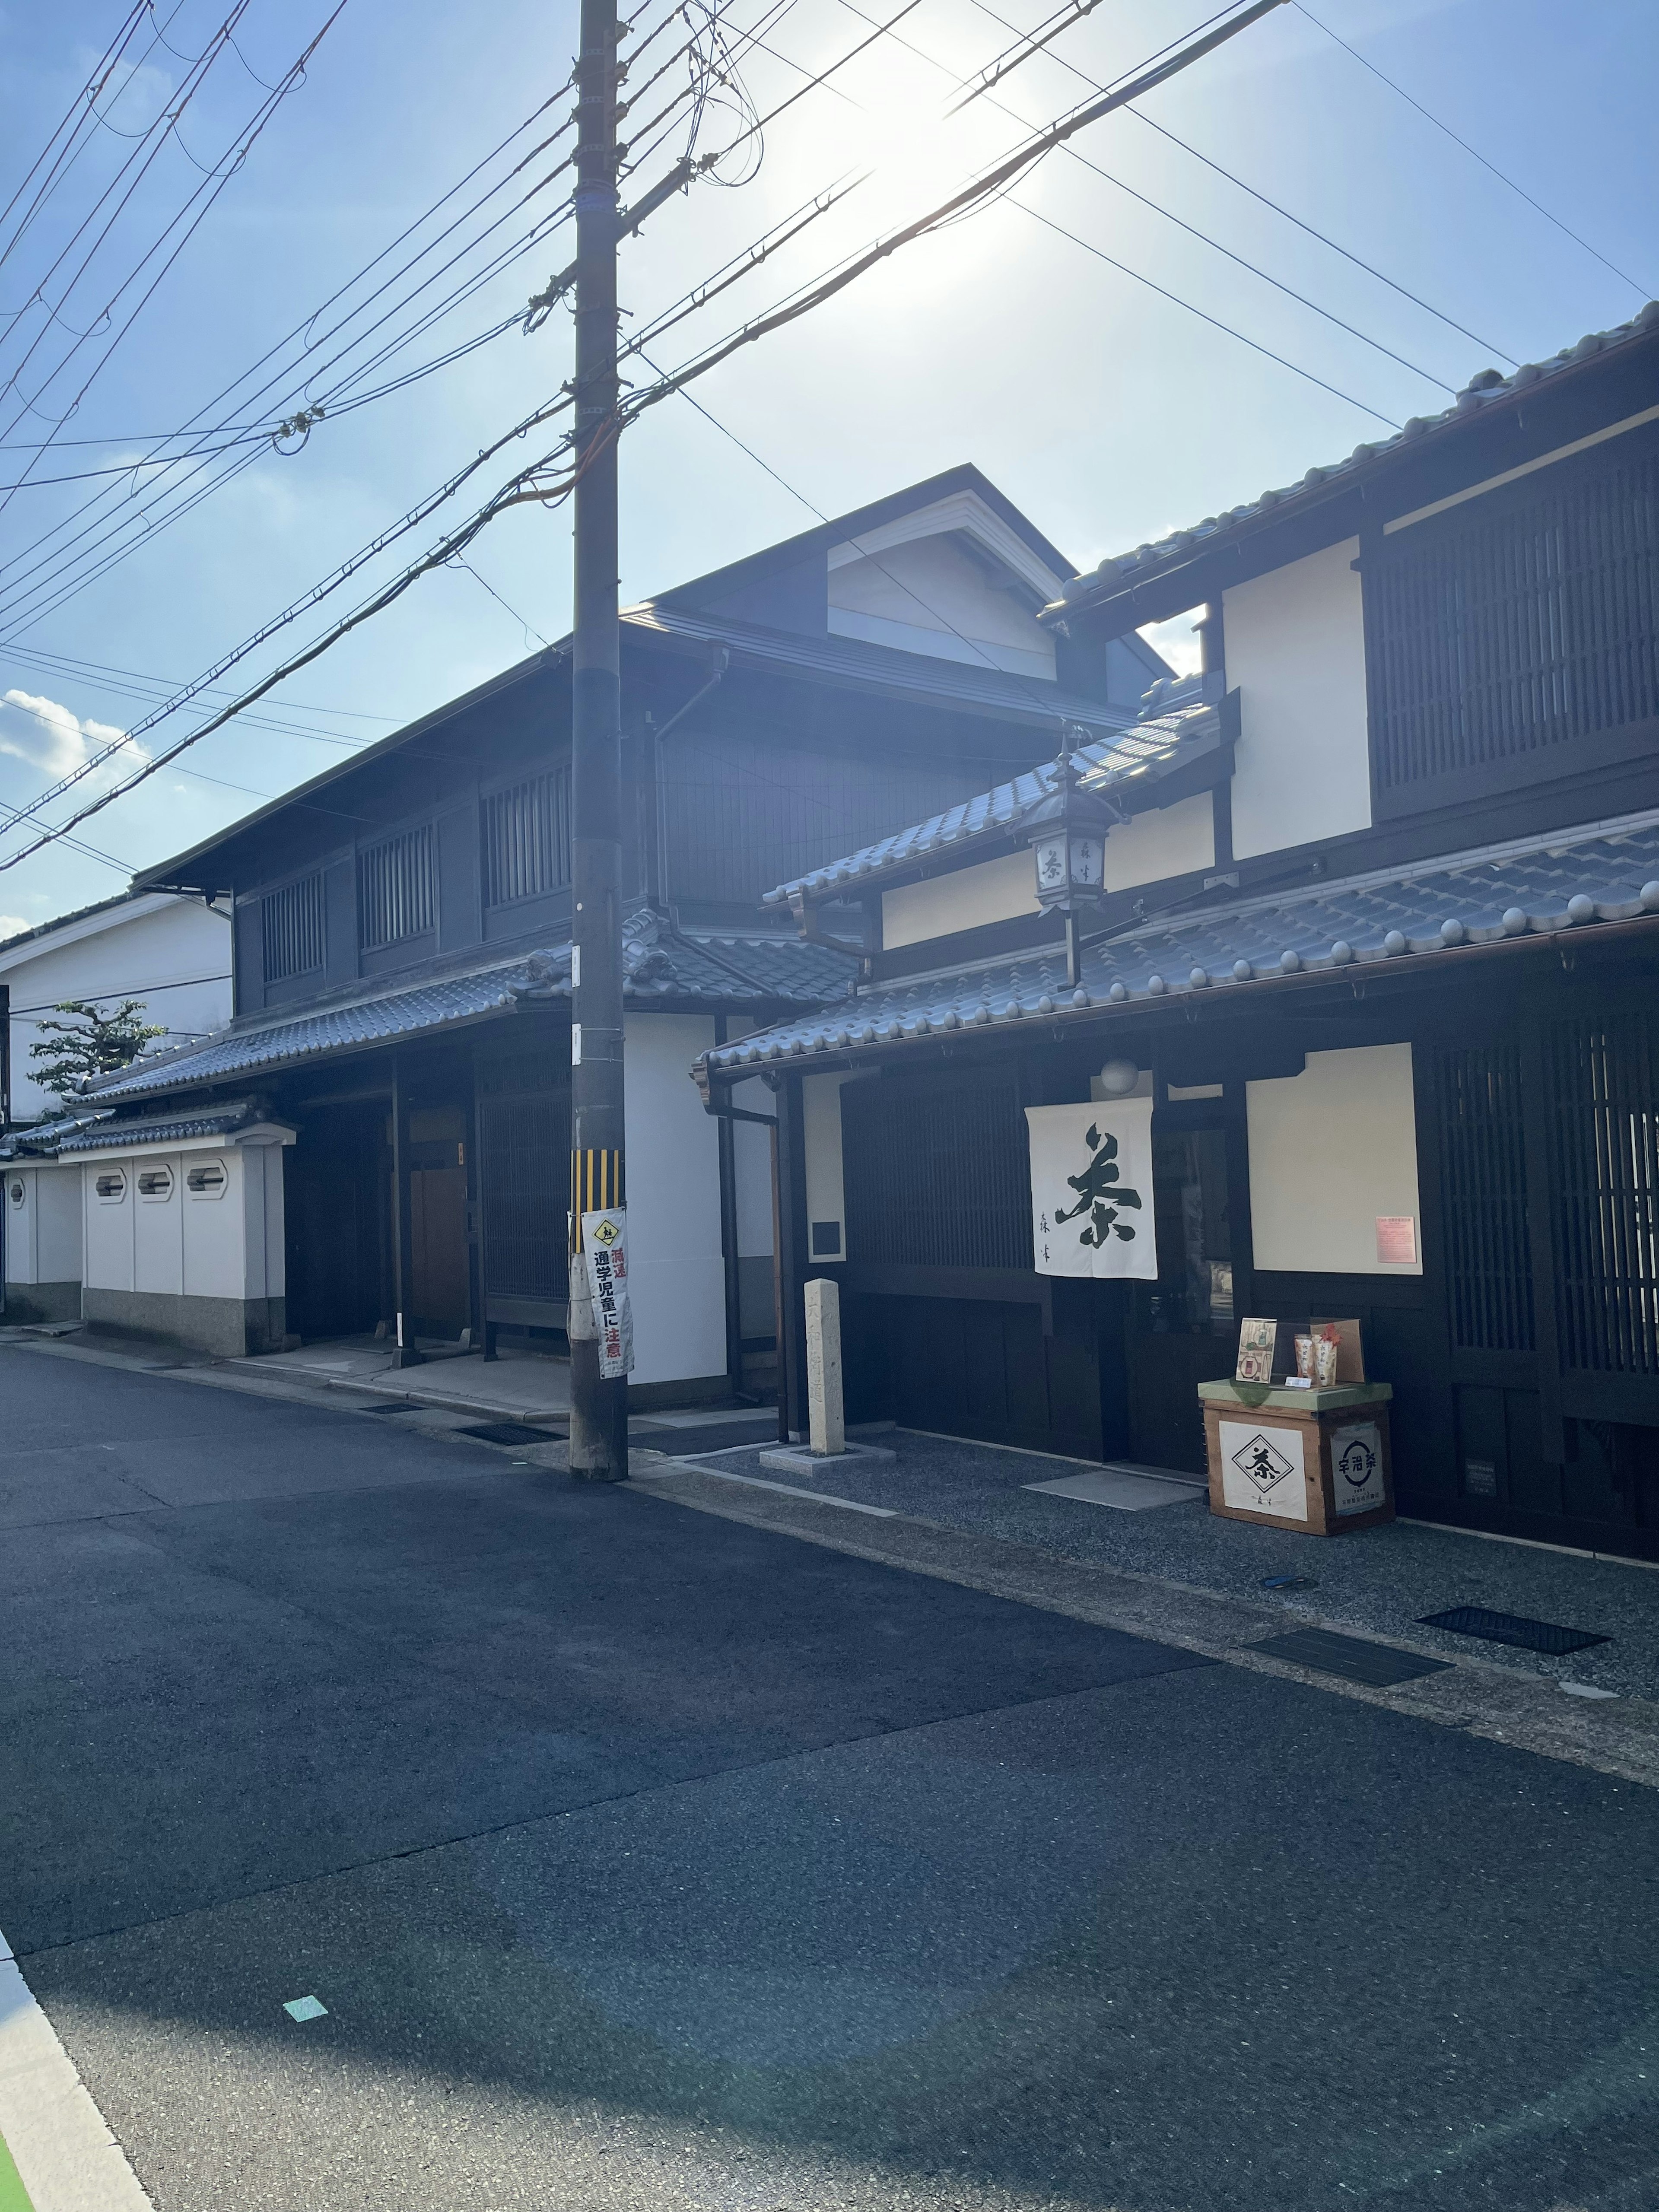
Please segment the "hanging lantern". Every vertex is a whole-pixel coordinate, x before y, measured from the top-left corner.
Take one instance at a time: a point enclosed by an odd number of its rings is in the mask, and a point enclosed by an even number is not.
[[[1104,894],[1103,869],[1105,839],[1110,828],[1126,818],[1115,805],[1079,787],[1073,775],[1072,740],[1084,737],[1082,731],[1066,731],[1057,762],[1057,788],[1025,813],[1020,832],[1033,851],[1036,896],[1043,910],[1070,914],[1079,906],[1098,901]]]

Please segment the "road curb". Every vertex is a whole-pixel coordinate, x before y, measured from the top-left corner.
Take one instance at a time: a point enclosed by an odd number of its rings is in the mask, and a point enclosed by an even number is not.
[[[154,2212],[154,2208],[49,2021],[27,1985],[3,1936],[0,1936],[0,2132],[33,2212]]]

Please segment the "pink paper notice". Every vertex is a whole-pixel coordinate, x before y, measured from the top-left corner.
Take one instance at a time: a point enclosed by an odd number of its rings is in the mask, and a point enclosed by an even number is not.
[[[1380,1216],[1376,1218],[1376,1255],[1380,1264],[1415,1265],[1418,1259],[1415,1218],[1410,1216]]]

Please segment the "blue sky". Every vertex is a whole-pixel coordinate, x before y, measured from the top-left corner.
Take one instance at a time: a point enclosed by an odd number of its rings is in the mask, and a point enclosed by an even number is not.
[[[1314,14],[1470,141],[1593,247],[1575,244],[1289,5],[1127,113],[1048,160],[1008,200],[896,258],[823,310],[714,373],[696,397],[777,474],[770,475],[684,399],[669,399],[628,434],[623,458],[623,592],[635,599],[965,459],[978,463],[1079,566],[1285,482],[1412,414],[1434,411],[1479,368],[1540,356],[1626,317],[1659,286],[1651,87],[1659,75],[1659,9],[1618,0],[1565,12],[1536,0],[1308,0]],[[0,266],[0,483],[132,464],[309,317],[546,100],[556,103],[515,158],[565,112],[574,7],[351,0],[57,436],[33,453],[117,327],[100,311],[328,15],[335,0],[242,0],[236,27],[76,289],[62,295],[81,224],[153,118],[174,103],[233,0],[159,0],[86,148]],[[532,338],[514,330],[399,392],[321,422],[289,457],[251,437],[233,478],[56,605],[49,566],[72,529],[134,517],[136,477],[27,484],[0,508],[0,800],[17,807],[138,718],[158,680],[192,678],[556,390],[570,371],[568,319],[561,311]],[[1110,0],[1000,88],[952,119],[943,113],[954,86],[1048,13],[1042,0],[921,0],[899,26],[772,125],[753,181],[675,199],[627,249],[622,294],[638,326],[836,178],[868,167],[868,180],[792,246],[652,350],[665,368],[945,191],[1045,120],[1205,17],[1198,0]],[[521,506],[490,526],[462,568],[441,571],[286,686],[258,723],[219,732],[84,826],[82,836],[123,866],[151,863],[501,667],[567,627],[570,539],[565,514]],[[0,4],[0,204],[6,201],[128,12],[128,0],[58,0],[52,8]],[[793,0],[743,64],[748,90],[766,108],[869,33],[865,0]],[[568,232],[550,235],[368,379],[370,387],[503,319],[568,258]],[[0,875],[0,934],[119,890],[122,867],[58,846]],[[254,425],[331,382],[293,347],[270,395],[202,418]],[[1151,126],[1158,124],[1427,303],[1415,307]],[[532,198],[498,244],[552,216],[568,178]],[[417,551],[465,507],[459,500],[403,544]],[[475,481],[486,492],[527,454],[516,446]],[[758,24],[768,0],[731,0],[735,26]],[[713,115],[700,144],[720,146],[733,126]],[[672,139],[640,171],[648,183],[678,149]],[[287,633],[290,646],[325,625],[322,610]],[[389,554],[331,607],[397,565]],[[565,142],[521,178],[537,184]]]

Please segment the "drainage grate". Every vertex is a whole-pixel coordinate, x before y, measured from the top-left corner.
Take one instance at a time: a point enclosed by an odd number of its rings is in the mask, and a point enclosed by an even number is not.
[[[564,1441],[564,1433],[516,1422],[501,1422],[462,1427],[454,1433],[495,1444],[511,1446],[523,1446]]]
[[[1447,1669],[1447,1663],[1365,1640],[1318,1629],[1294,1631],[1247,1647],[1258,1652],[1374,1686],[1388,1686]]]
[[[1422,1624],[1462,1635],[1510,1645],[1547,1656],[1559,1656],[1610,1641],[1609,1637],[1472,1606],[1462,1606],[1420,1618]]]

